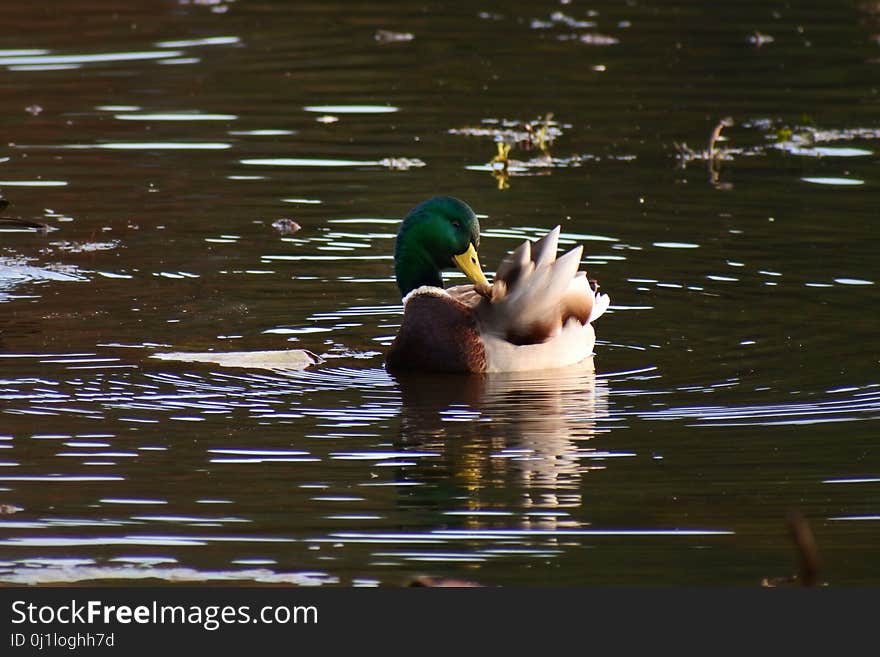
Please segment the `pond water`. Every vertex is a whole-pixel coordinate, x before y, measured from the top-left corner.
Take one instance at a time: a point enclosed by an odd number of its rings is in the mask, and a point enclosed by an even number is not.
[[[206,581],[397,586],[422,573],[497,585],[759,585],[763,578],[795,574],[798,558],[785,524],[789,512],[801,512],[813,528],[821,559],[820,580],[836,586],[876,584],[880,530],[880,361],[877,351],[880,11],[875,3],[553,2],[390,3],[182,0],[162,2],[2,3],[0,188],[10,217],[47,225],[46,231],[7,221],[0,228],[0,583]],[[584,244],[584,266],[613,300],[597,327],[594,369],[481,378],[422,376],[394,378],[384,372],[383,355],[400,322],[401,304],[391,271],[396,225],[411,207],[436,193],[461,197],[482,216],[481,260],[489,271],[520,242],[561,224],[563,246]],[[280,350],[307,348],[325,361],[302,372],[152,359],[157,352]],[[511,146],[507,168],[496,162],[496,140]]]

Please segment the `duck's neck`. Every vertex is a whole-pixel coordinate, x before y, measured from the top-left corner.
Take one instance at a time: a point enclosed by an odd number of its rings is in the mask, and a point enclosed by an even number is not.
[[[442,275],[432,255],[418,244],[402,238],[397,243],[395,249],[395,269],[396,281],[403,297],[414,289],[426,285],[430,286],[443,287]]]

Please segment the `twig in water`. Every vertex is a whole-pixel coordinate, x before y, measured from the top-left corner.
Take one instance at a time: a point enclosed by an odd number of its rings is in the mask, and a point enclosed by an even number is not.
[[[716,148],[716,142],[721,139],[721,133],[724,128],[732,126],[735,123],[731,117],[726,117],[719,122],[713,130],[709,141],[707,154],[707,161],[709,173],[710,184],[719,189],[730,189],[732,185],[720,182],[720,161],[723,151]]]
[[[819,565],[818,551],[813,533],[805,517],[800,512],[792,512],[788,517],[787,521],[788,527],[800,557],[799,580],[802,586],[810,587],[816,585]]]
[[[760,584],[764,587],[774,587],[797,584],[807,587],[819,586],[818,576],[819,562],[818,551],[812,531],[805,517],[800,512],[791,512],[787,518],[787,526],[798,553],[799,559],[798,575],[769,578],[764,578]]]
[[[526,127],[531,136],[533,133],[535,137],[531,140],[539,149],[544,154],[549,156],[548,146],[549,144],[548,140],[549,134],[550,124],[553,118],[553,113],[547,113],[542,121],[539,129],[534,134],[530,123]]]
[[[496,141],[497,152],[490,162],[493,164],[498,163],[502,165],[502,167],[506,172],[509,162],[509,156],[511,149],[511,145],[503,141]]]
[[[730,127],[734,125],[734,120],[730,117],[724,117],[716,126],[711,134],[708,146],[708,157],[711,161],[717,156],[718,152],[715,148],[715,144],[720,138],[722,130],[726,127]]]
[[[491,165],[499,164],[502,166],[492,166],[492,175],[496,179],[499,191],[509,188],[509,157],[511,149],[511,145],[503,141],[496,141],[497,152],[490,162]]]

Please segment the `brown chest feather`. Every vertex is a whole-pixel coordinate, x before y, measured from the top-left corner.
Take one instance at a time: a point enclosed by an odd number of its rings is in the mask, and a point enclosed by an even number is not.
[[[446,295],[418,294],[408,299],[401,327],[388,353],[386,367],[392,371],[409,370],[423,370],[447,372],[484,372],[486,367],[486,356],[474,316],[467,306]]]

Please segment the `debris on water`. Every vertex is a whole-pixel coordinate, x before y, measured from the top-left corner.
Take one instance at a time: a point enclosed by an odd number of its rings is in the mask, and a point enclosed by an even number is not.
[[[782,142],[789,141],[793,138],[794,134],[792,130],[788,126],[784,126],[779,128],[776,132],[776,140]]]
[[[373,350],[363,351],[356,350],[339,344],[334,344],[323,354],[322,358],[326,360],[343,358],[350,359],[368,360],[382,355],[382,352]]]
[[[578,41],[585,44],[603,46],[619,44],[619,39],[598,33],[589,33],[587,34],[583,34],[578,37]]]
[[[0,515],[11,515],[20,512],[24,510],[23,508],[15,505],[9,504],[0,504]]]
[[[552,169],[559,168],[571,168],[578,167],[589,161],[597,161],[601,158],[587,154],[583,155],[574,155],[567,157],[558,157],[542,153],[527,160],[510,159],[508,154],[502,151],[508,150],[502,142],[498,142],[498,152],[487,165],[467,166],[468,170],[490,171],[497,182],[500,190],[509,188],[509,179],[512,175],[521,176],[532,176],[549,175]],[[605,159],[620,161],[632,161],[636,156],[626,155],[610,156]]]
[[[795,126],[783,125],[774,128],[765,137],[769,143],[769,148],[774,148],[795,155],[818,156],[834,155],[839,156],[852,156],[871,155],[872,151],[848,147],[833,148],[820,146],[821,144],[838,141],[875,140],[880,139],[880,129],[874,128],[856,128],[840,130],[823,130],[811,125],[805,125]]]
[[[303,370],[312,365],[322,363],[324,359],[307,350],[296,349],[294,350],[278,350],[243,352],[169,352],[152,354],[151,358],[169,361],[210,363],[226,367],[264,369],[277,371],[292,370]]]
[[[753,34],[749,35],[747,41],[757,47],[760,47],[766,44],[772,43],[776,40],[774,37],[768,34],[764,34],[756,30]]]
[[[280,218],[271,224],[279,233],[287,235],[288,234],[292,234],[300,230],[301,226],[295,220],[287,218]]]
[[[586,161],[598,159],[596,156],[575,154],[567,157],[554,156],[550,152],[550,147],[571,125],[555,121],[553,113],[548,113],[541,118],[529,121],[502,119],[482,119],[480,126],[449,129],[450,134],[480,137],[491,137],[495,145],[496,152],[487,164],[465,167],[470,170],[482,170],[491,172],[497,183],[499,189],[508,189],[510,175],[546,175],[550,169],[579,166]],[[515,151],[539,151],[535,156],[522,160],[512,158]]]
[[[547,29],[559,26],[578,29],[583,28],[591,28],[596,26],[596,23],[592,21],[582,21],[568,15],[560,11],[555,11],[550,15],[549,20],[543,19],[532,19],[529,26],[533,29]]]
[[[316,122],[327,124],[331,124],[339,121],[339,117],[331,115],[323,115],[316,118]]]
[[[721,133],[724,128],[734,126],[734,121],[732,117],[725,117],[716,124],[711,133],[708,142],[708,146],[706,150],[697,151],[691,150],[685,142],[674,142],[674,145],[679,155],[679,159],[684,161],[695,160],[711,160],[724,158],[728,153],[727,149],[720,149],[716,148],[717,142],[722,141],[726,141],[726,137],[722,137]]]
[[[496,141],[501,141],[528,150],[537,148],[544,150],[557,139],[563,135],[564,131],[571,128],[571,124],[562,124],[555,120],[552,113],[548,113],[543,117],[529,121],[502,119],[482,119],[479,126],[449,129],[448,134],[481,137],[489,137]]]
[[[374,38],[377,43],[382,44],[386,44],[413,41],[414,37],[413,33],[403,32],[397,32],[389,30],[381,29],[376,31]]]
[[[37,104],[33,104],[26,107],[25,111],[33,116],[36,116],[43,112],[43,108]]]
[[[529,25],[530,29],[551,31],[560,28],[571,30],[595,29],[598,24],[593,20],[579,20],[560,11],[555,11],[547,19],[539,18],[530,19]],[[600,46],[616,45],[620,39],[593,31],[589,32],[575,32],[564,32],[555,34],[555,38],[560,41],[575,41],[589,45]],[[598,14],[592,13],[588,14],[593,17]]]
[[[394,170],[406,170],[426,166],[425,162],[417,158],[392,157],[379,160],[379,164]]]
[[[872,156],[876,151],[847,144],[837,145],[822,145],[831,142],[852,142],[860,140],[880,140],[880,128],[821,129],[813,124],[813,120],[807,115],[801,117],[799,123],[792,124],[769,118],[755,118],[739,122],[739,128],[753,133],[752,144],[740,147],[718,147],[718,142],[725,140],[721,133],[724,128],[732,126],[733,122],[731,118],[722,119],[713,130],[706,149],[690,149],[686,143],[673,142],[678,167],[685,170],[691,161],[705,161],[708,169],[710,184],[717,189],[727,190],[732,188],[732,184],[720,181],[721,162],[741,157],[766,155],[773,151],[781,151],[785,154],[819,158],[831,157],[844,158]],[[821,182],[827,184],[862,184],[863,181],[847,178],[805,177],[806,182]]]
[[[105,242],[80,242],[64,241],[51,243],[51,246],[58,250],[73,253],[86,253],[116,249],[122,244],[118,239]]]
[[[711,133],[706,150],[696,151],[689,148],[686,143],[674,143],[681,168],[685,168],[688,162],[694,160],[706,160],[708,169],[710,184],[717,189],[728,190],[733,188],[732,184],[720,181],[721,161],[727,159],[731,159],[734,151],[730,149],[722,149],[717,147],[718,142],[727,140],[721,134],[724,128],[734,126],[734,121],[732,117],[725,117],[716,124]]]

